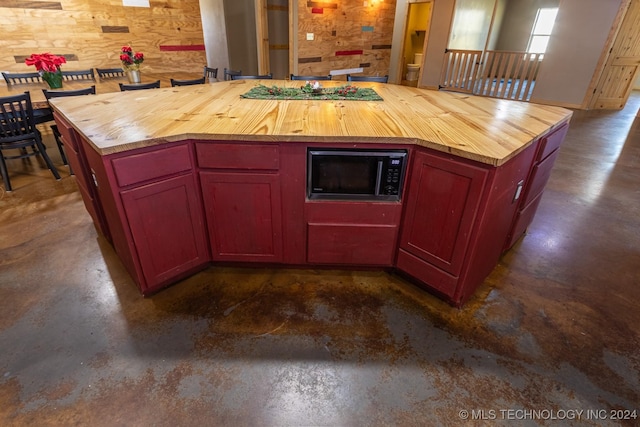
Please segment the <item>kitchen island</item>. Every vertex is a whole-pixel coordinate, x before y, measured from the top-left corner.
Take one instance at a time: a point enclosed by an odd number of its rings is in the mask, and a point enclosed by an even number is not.
[[[238,80],[201,85],[53,99],[52,105],[83,200],[98,230],[110,241],[142,293],[147,296],[214,263],[247,263],[268,265],[353,268],[371,267],[397,270],[425,288],[457,306],[463,304],[532,221],[572,113],[562,108],[376,83],[358,83],[360,87],[374,88],[383,101],[242,99],[242,95],[257,84],[293,87],[301,82]],[[336,200],[310,200],[307,191],[307,151],[319,148],[362,150],[402,149],[407,151],[408,167],[404,171],[402,197],[398,201]],[[325,86],[345,84],[334,80]]]

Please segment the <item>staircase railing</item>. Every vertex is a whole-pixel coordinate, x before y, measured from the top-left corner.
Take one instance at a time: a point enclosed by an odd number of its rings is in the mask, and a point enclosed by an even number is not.
[[[526,101],[530,99],[540,65],[542,61],[543,55],[534,53],[503,51],[447,50],[440,85],[441,89],[456,91],[491,97]]]

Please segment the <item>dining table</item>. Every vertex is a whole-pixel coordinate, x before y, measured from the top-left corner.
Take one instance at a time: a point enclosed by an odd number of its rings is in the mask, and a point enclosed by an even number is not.
[[[44,94],[43,89],[55,91],[74,90],[83,89],[95,85],[97,94],[116,92],[120,91],[119,83],[130,84],[126,76],[111,78],[101,78],[96,76],[95,80],[73,80],[63,81],[63,87],[60,89],[50,89],[46,82],[16,84],[8,85],[0,78],[0,97],[22,94],[26,91],[30,93],[32,105],[34,109],[49,109],[49,104]],[[160,87],[171,87],[171,78],[183,80],[200,78],[204,75],[201,71],[195,72],[143,72],[141,74],[141,84],[154,82],[160,80]]]

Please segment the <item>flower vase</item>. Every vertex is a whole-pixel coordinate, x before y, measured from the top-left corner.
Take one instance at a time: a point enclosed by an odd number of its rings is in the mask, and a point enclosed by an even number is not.
[[[42,79],[48,84],[51,89],[57,89],[62,88],[63,84],[62,73],[60,69],[55,72],[44,72],[42,75]]]
[[[127,75],[129,83],[136,84],[141,83],[141,81],[140,70],[127,70]]]

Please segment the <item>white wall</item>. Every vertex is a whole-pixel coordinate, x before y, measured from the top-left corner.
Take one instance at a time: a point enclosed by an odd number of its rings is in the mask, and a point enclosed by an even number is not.
[[[218,68],[218,80],[224,79],[223,72],[223,68],[229,68],[229,61],[227,45],[227,39],[225,26],[223,0],[200,0],[200,7],[205,46],[208,67]]]
[[[530,101],[575,108],[581,108],[597,65],[622,0],[561,0],[558,14],[551,38],[540,69]]]
[[[435,89],[439,87],[441,70],[449,37],[450,29],[454,11],[455,0],[435,0],[433,6],[431,22],[428,33],[427,46],[424,57],[424,61],[421,79],[418,86]]]

